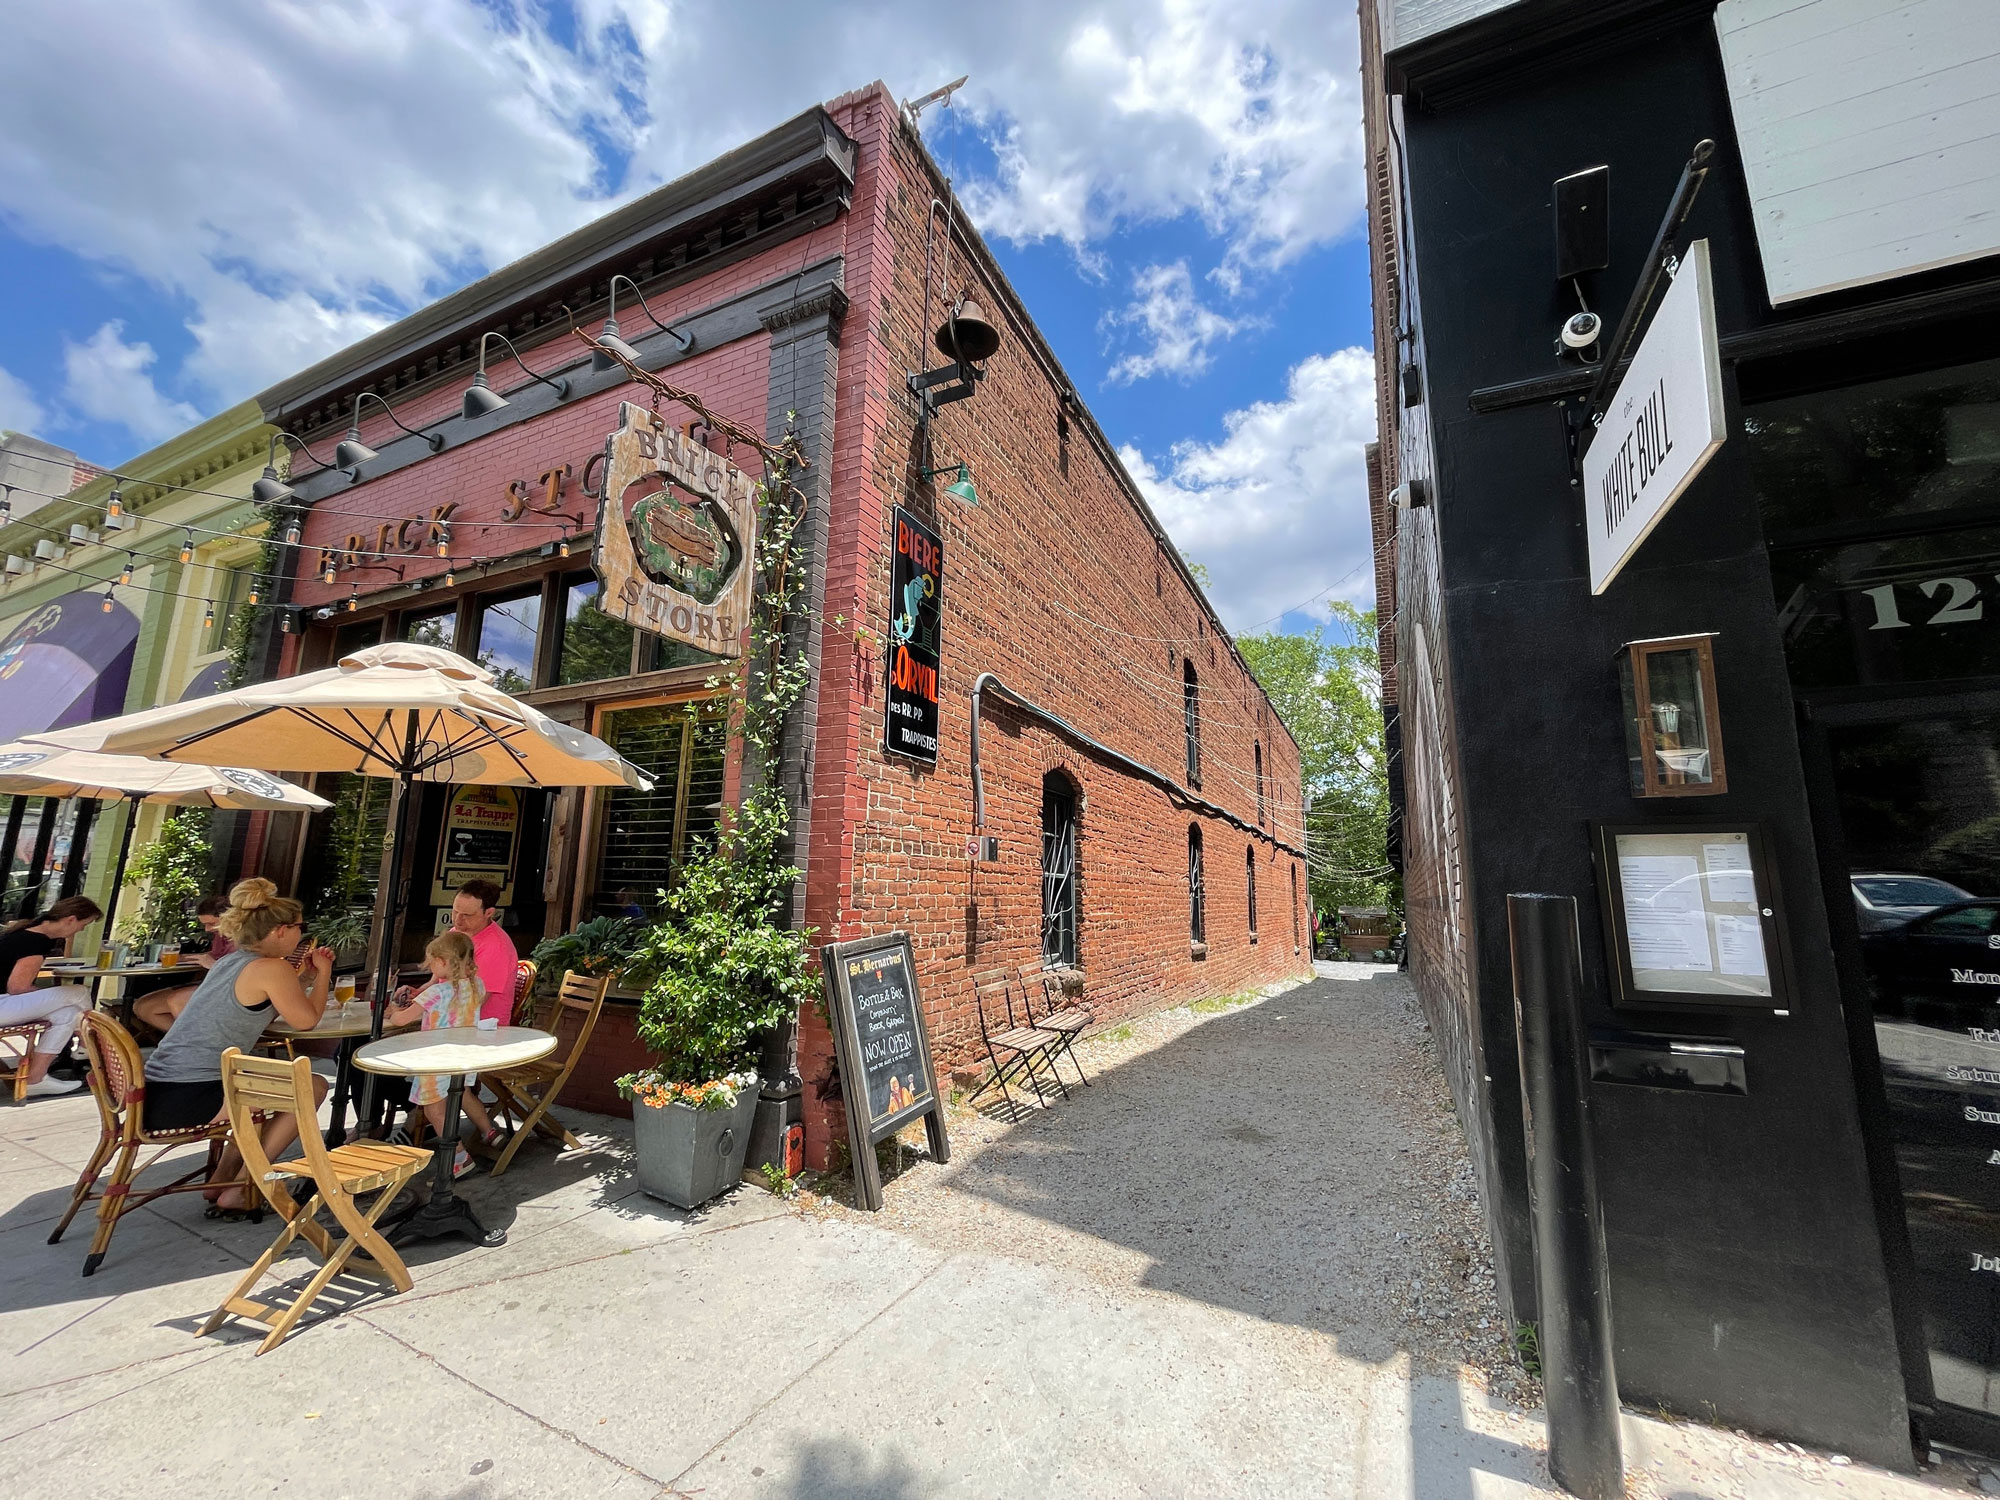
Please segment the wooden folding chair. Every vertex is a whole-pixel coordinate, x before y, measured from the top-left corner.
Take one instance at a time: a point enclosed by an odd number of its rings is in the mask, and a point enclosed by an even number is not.
[[[332,1280],[349,1266],[404,1292],[413,1284],[406,1267],[375,1226],[377,1221],[409,1179],[432,1164],[431,1151],[368,1140],[328,1150],[314,1124],[316,1105],[309,1059],[299,1057],[288,1062],[248,1055],[233,1047],[222,1055],[226,1110],[251,1176],[285,1222],[278,1236],[199,1329],[197,1336],[207,1336],[232,1314],[268,1329],[257,1355],[276,1347]],[[247,1295],[295,1238],[303,1238],[324,1261],[320,1269],[288,1306],[278,1307]],[[265,1152],[254,1118],[256,1112],[294,1112],[301,1121],[302,1159],[273,1164]],[[345,1234],[338,1242],[314,1218],[323,1203]],[[311,1185],[302,1203],[288,1189],[295,1180]],[[365,1211],[355,1199],[371,1192],[377,1196]]]
[[[1091,1023],[1092,1013],[1088,1006],[1070,1002],[1059,974],[1049,969],[1044,961],[1022,965],[1020,972],[1025,998],[1025,1006],[1033,1025],[1042,1030],[1054,1032],[1062,1038],[1056,1050],[1068,1057],[1078,1073],[1080,1082],[1087,1086],[1091,1084],[1073,1050],[1073,1042]],[[1036,1016],[1035,994],[1041,994],[1041,1016]],[[1051,1052],[1051,1066],[1053,1070],[1055,1054]]]
[[[100,1137],[76,1184],[68,1208],[49,1237],[49,1244],[57,1244],[79,1210],[89,1201],[98,1201],[97,1225],[81,1274],[91,1276],[103,1261],[118,1222],[127,1213],[165,1194],[200,1191],[207,1187],[231,1132],[226,1120],[167,1130],[148,1129],[144,1121],[144,1073],[140,1050],[128,1031],[108,1013],[93,1010],[84,1016],[79,1029],[89,1062],[88,1085],[100,1115]],[[133,1195],[132,1180],[177,1147],[206,1142],[209,1150],[201,1164],[166,1185]],[[94,1191],[98,1177],[116,1154],[111,1180],[101,1193]],[[137,1158],[145,1147],[160,1148],[142,1163]],[[248,1198],[253,1206],[260,1202],[253,1185]]]
[[[581,1149],[583,1143],[551,1116],[550,1110],[581,1057],[599,1019],[612,977],[595,978],[565,971],[550,1028],[566,1012],[579,1018],[579,1030],[566,1055],[479,1075],[481,1084],[493,1093],[513,1125],[512,1136],[490,1169],[490,1176],[500,1176],[531,1134],[539,1134],[557,1143],[558,1153],[565,1147]]]
[[[1015,1107],[1008,1086],[1008,1078],[1025,1078],[1035,1090],[1039,1103],[1048,1101],[1035,1065],[1044,1060],[1065,1099],[1068,1090],[1055,1069],[1051,1050],[1062,1043],[1059,1034],[1036,1027],[1030,1018],[1018,1023],[1014,1013],[1013,987],[1004,971],[992,971],[975,977],[975,1003],[982,1036],[994,1073],[967,1098],[968,1106],[997,1085],[1012,1112]]]
[[[0,1028],[0,1080],[11,1081],[14,1101],[18,1103],[25,1099],[28,1083],[27,1072],[33,1048],[46,1030],[48,1023],[44,1018]],[[10,1049],[19,1047],[18,1057],[13,1057],[11,1070],[8,1066]]]

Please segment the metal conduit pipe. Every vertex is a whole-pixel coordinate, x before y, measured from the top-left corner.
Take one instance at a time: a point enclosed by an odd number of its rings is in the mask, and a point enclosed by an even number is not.
[[[1232,812],[1189,791],[1161,773],[1109,747],[1006,687],[991,670],[980,673],[971,691],[971,773],[974,801],[975,831],[984,832],[984,787],[980,756],[981,703],[984,692],[991,688],[1015,705],[1096,754],[1151,781],[1181,803],[1219,817],[1255,837],[1265,839],[1279,849],[1305,860],[1306,852],[1262,828],[1246,822]]]

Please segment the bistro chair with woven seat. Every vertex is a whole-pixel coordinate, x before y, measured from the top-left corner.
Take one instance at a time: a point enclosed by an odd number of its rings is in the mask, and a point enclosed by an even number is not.
[[[39,1040],[49,1024],[44,1018],[0,1027],[0,1079],[11,1082],[14,1101],[18,1103],[25,1099],[28,1084],[27,1073],[34,1045]],[[18,1047],[18,1056],[11,1055]]]
[[[1089,1087],[1090,1082],[1073,1050],[1073,1043],[1090,1024],[1093,1018],[1089,1006],[1071,1001],[1064,987],[1061,974],[1042,962],[1034,962],[1022,966],[1020,973],[1025,996],[1025,1005],[1035,1027],[1058,1034],[1062,1040],[1050,1056],[1053,1069],[1056,1051],[1068,1057],[1078,1073],[1080,1082]],[[1037,994],[1041,998],[1040,1015],[1035,1015]]]
[[[255,1123],[258,1114],[290,1112],[311,1121],[316,1108],[310,1060],[302,1057],[287,1061],[247,1055],[232,1047],[221,1057],[227,1114],[251,1176],[284,1222],[278,1236],[197,1332],[205,1337],[232,1315],[256,1323],[268,1331],[256,1354],[275,1348],[339,1273],[350,1268],[406,1292],[413,1284],[406,1266],[375,1225],[409,1179],[433,1163],[430,1150],[366,1140],[328,1150],[316,1128],[301,1130],[302,1158],[273,1163],[265,1151]],[[280,1306],[251,1297],[258,1281],[295,1239],[302,1239],[323,1259],[320,1269],[288,1305]],[[323,1206],[343,1233],[338,1241],[314,1217]],[[355,1200],[372,1192],[376,1196],[366,1210]],[[293,1197],[293,1188],[306,1189],[302,1199]]]
[[[559,1152],[566,1147],[581,1149],[583,1143],[549,1113],[586,1048],[600,1016],[611,982],[611,975],[596,978],[565,971],[548,1029],[566,1013],[576,1018],[579,1030],[566,1054],[515,1067],[479,1074],[481,1084],[495,1095],[500,1108],[512,1121],[512,1135],[490,1169],[491,1177],[504,1173],[518,1150],[535,1133],[554,1141]]]
[[[539,967],[533,960],[521,959],[516,963],[516,979],[510,1023],[517,1026],[534,1026],[537,1008],[534,992],[539,975]]]
[[[1030,1017],[1016,1018],[1012,984],[1003,970],[975,976],[975,1004],[983,1041],[994,1071],[965,1101],[972,1106],[981,1095],[998,1086],[1012,1113],[1016,1108],[1008,1087],[1008,1079],[1025,1080],[1034,1088],[1038,1102],[1048,1102],[1036,1064],[1045,1063],[1065,1099],[1069,1092],[1054,1067],[1052,1050],[1062,1044],[1060,1034],[1034,1026]]]
[[[57,1244],[79,1210],[88,1202],[98,1202],[96,1229],[81,1274],[91,1276],[102,1262],[121,1217],[165,1194],[200,1191],[207,1187],[231,1132],[226,1120],[167,1130],[148,1129],[144,1121],[145,1085],[141,1053],[130,1033],[108,1013],[93,1011],[84,1016],[79,1029],[89,1062],[88,1086],[100,1114],[100,1137],[73,1191],[71,1202],[47,1242]],[[175,1148],[205,1143],[209,1150],[200,1164],[167,1184],[134,1194],[131,1181]],[[94,1190],[99,1176],[116,1155],[110,1182],[101,1193]],[[159,1148],[141,1164],[137,1157],[147,1147]],[[253,1184],[248,1201],[260,1203]]]

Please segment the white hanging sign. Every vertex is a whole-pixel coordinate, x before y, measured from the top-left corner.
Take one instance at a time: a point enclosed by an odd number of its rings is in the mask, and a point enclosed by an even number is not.
[[[1592,594],[1601,594],[1723,442],[1726,434],[1708,242],[1702,239],[1691,244],[1583,458],[1583,482]]]

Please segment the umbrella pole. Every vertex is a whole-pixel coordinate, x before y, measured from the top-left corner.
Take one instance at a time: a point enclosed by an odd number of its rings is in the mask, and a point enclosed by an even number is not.
[[[123,885],[130,848],[136,825],[141,799],[137,794],[126,797],[127,811],[111,884],[107,894],[100,947],[108,945],[113,941],[113,925]]]
[[[370,1040],[378,1039],[382,1033],[393,971],[399,926],[401,875],[411,800],[410,792],[416,758],[418,714],[409,712],[402,762],[392,788],[392,800],[388,818],[388,845],[385,849],[378,886],[376,918],[377,948],[371,999]],[[358,1118],[364,1129],[373,1122],[377,1074],[367,1073]]]

